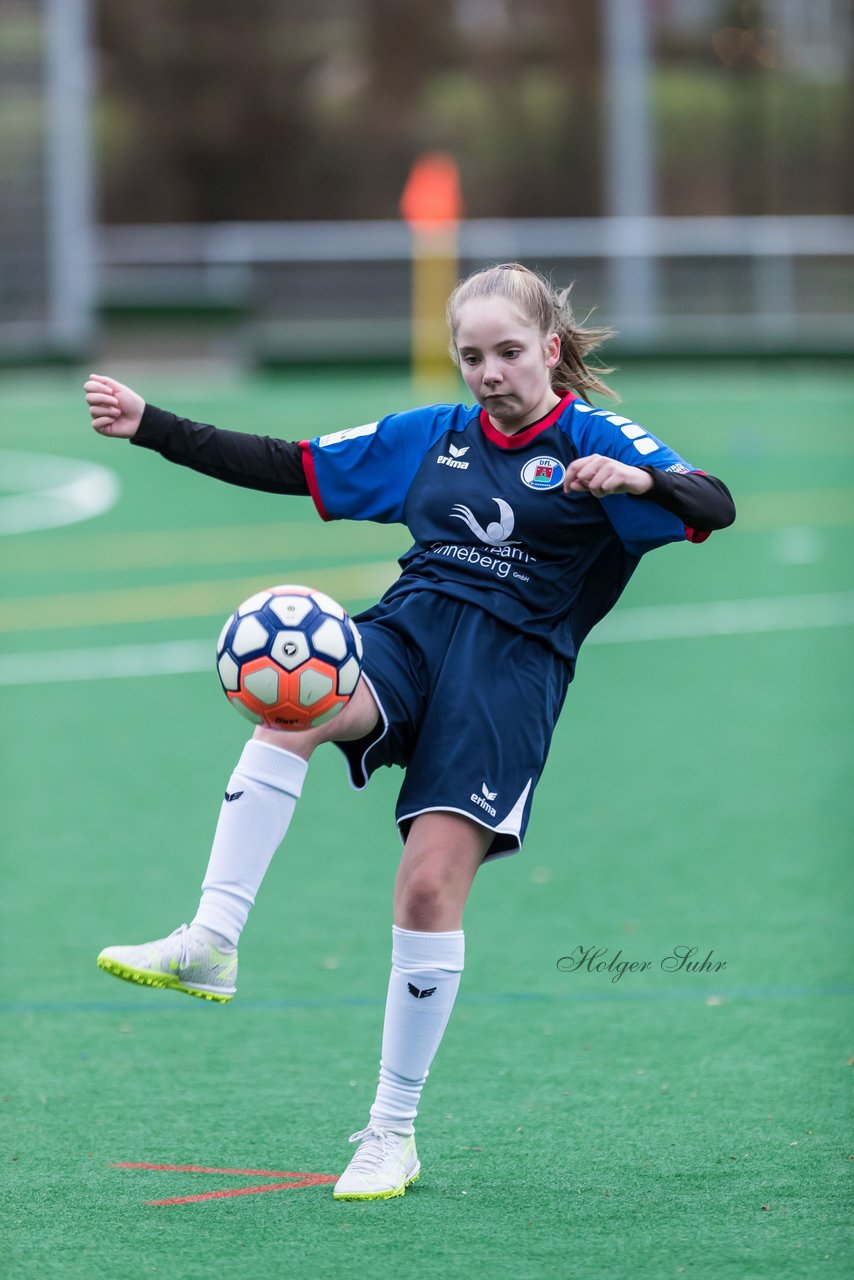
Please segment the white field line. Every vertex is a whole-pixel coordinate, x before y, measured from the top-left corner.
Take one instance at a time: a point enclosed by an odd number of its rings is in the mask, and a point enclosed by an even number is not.
[[[796,596],[717,601],[699,604],[679,604],[641,607],[616,611],[593,631],[586,644],[631,643],[639,641],[709,637],[854,625],[854,591]]]
[[[796,596],[640,607],[618,611],[600,624],[585,643],[589,644],[614,644],[730,636],[854,625],[854,592]],[[23,685],[207,672],[214,673],[215,647],[214,638],[133,645],[122,645],[0,655],[0,685]]]

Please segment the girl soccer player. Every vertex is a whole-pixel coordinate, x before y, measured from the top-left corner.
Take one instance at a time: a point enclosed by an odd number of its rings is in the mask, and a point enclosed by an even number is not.
[[[395,816],[405,844],[395,882],[391,965],[377,1090],[368,1125],[350,1139],[360,1144],[333,1192],[341,1200],[400,1196],[420,1173],[413,1126],[422,1089],[454,1004],[464,963],[463,907],[480,864],[521,848],[534,793],[584,636],[613,607],[644,552],[673,541],[700,542],[735,519],[732,500],[722,481],[699,472],[637,423],[587,402],[589,392],[613,394],[585,362],[607,331],[583,329],[573,320],[567,298],[522,265],[506,264],[473,274],[453,291],[448,306],[451,350],[476,405],[438,405],[390,415],[375,423],[296,443],[218,430],[162,411],[111,378],[93,374],[84,386],[94,428],[219,479],[267,492],[311,495],[321,517],[404,523],[414,539],[398,578],[377,604],[356,618],[364,646],[363,675],[347,708],[329,724],[298,733],[257,727],[228,782],[196,915],[168,937],[148,944],[106,948],[97,963],[120,978],[225,1002],[236,992],[238,941],[269,863],[287,831],[313,750],[331,740],[344,752],[353,785],[364,787],[375,768],[395,763],[405,770]]]

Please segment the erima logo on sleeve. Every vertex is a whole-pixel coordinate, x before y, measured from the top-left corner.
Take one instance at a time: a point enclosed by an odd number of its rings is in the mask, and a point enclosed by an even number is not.
[[[466,470],[470,465],[468,461],[460,461],[468,451],[470,446],[457,447],[452,442],[449,446],[449,455],[440,454],[437,458],[437,464],[444,465],[455,469]]]

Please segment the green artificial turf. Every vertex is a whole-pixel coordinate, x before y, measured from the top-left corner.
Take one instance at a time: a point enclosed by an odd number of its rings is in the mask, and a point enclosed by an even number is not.
[[[307,503],[231,490],[88,431],[76,379],[2,377],[0,447],[86,459],[116,470],[123,487],[119,504],[88,523],[0,538],[0,656],[3,784],[0,1237],[3,1275],[19,1278],[306,1278],[482,1276],[487,1280],[647,1280],[682,1275],[711,1280],[850,1276],[851,1072],[851,625],[854,494],[851,378],[844,366],[637,368],[617,379],[628,413],[734,488],[740,521],[701,547],[666,548],[643,563],[616,616],[678,604],[698,606],[696,636],[632,641],[603,633],[585,649],[537,798],[524,853],[481,872],[466,915],[467,964],[457,1008],[427,1084],[417,1130],[423,1177],[400,1201],[337,1205],[327,1184],[157,1205],[148,1202],[277,1184],[288,1171],[337,1176],[373,1096],[389,955],[391,887],[399,844],[391,819],[399,776],[387,772],[356,796],[333,749],[316,756],[286,846],[275,860],[243,939],[238,997],[227,1008],[117,982],[94,967],[101,946],[159,936],[193,913],[223,787],[246,734],[209,672],[117,679],[14,681],[15,664],[39,654],[52,673],[70,651],[215,638],[224,617],[248,591],[273,580],[317,581],[357,608],[406,544],[402,530],[320,524]],[[255,378],[202,385],[166,377],[139,390],[193,417],[292,437],[365,421],[415,400],[406,384],[367,378],[325,383],[321,415],[312,378]],[[795,623],[710,635],[709,602],[794,601]],[[569,971],[580,950],[646,968]],[[674,948],[693,948],[705,971],[667,971]],[[240,1174],[142,1168],[145,1164],[253,1171]]]

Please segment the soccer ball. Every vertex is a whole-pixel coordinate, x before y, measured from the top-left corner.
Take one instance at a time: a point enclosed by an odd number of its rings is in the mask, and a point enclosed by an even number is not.
[[[226,622],[217,641],[217,669],[224,692],[235,709],[252,722],[286,730],[304,730],[328,722],[340,713],[354,692],[361,672],[362,644],[357,629],[343,608],[325,594],[300,585],[279,585],[262,591],[245,600]]]

